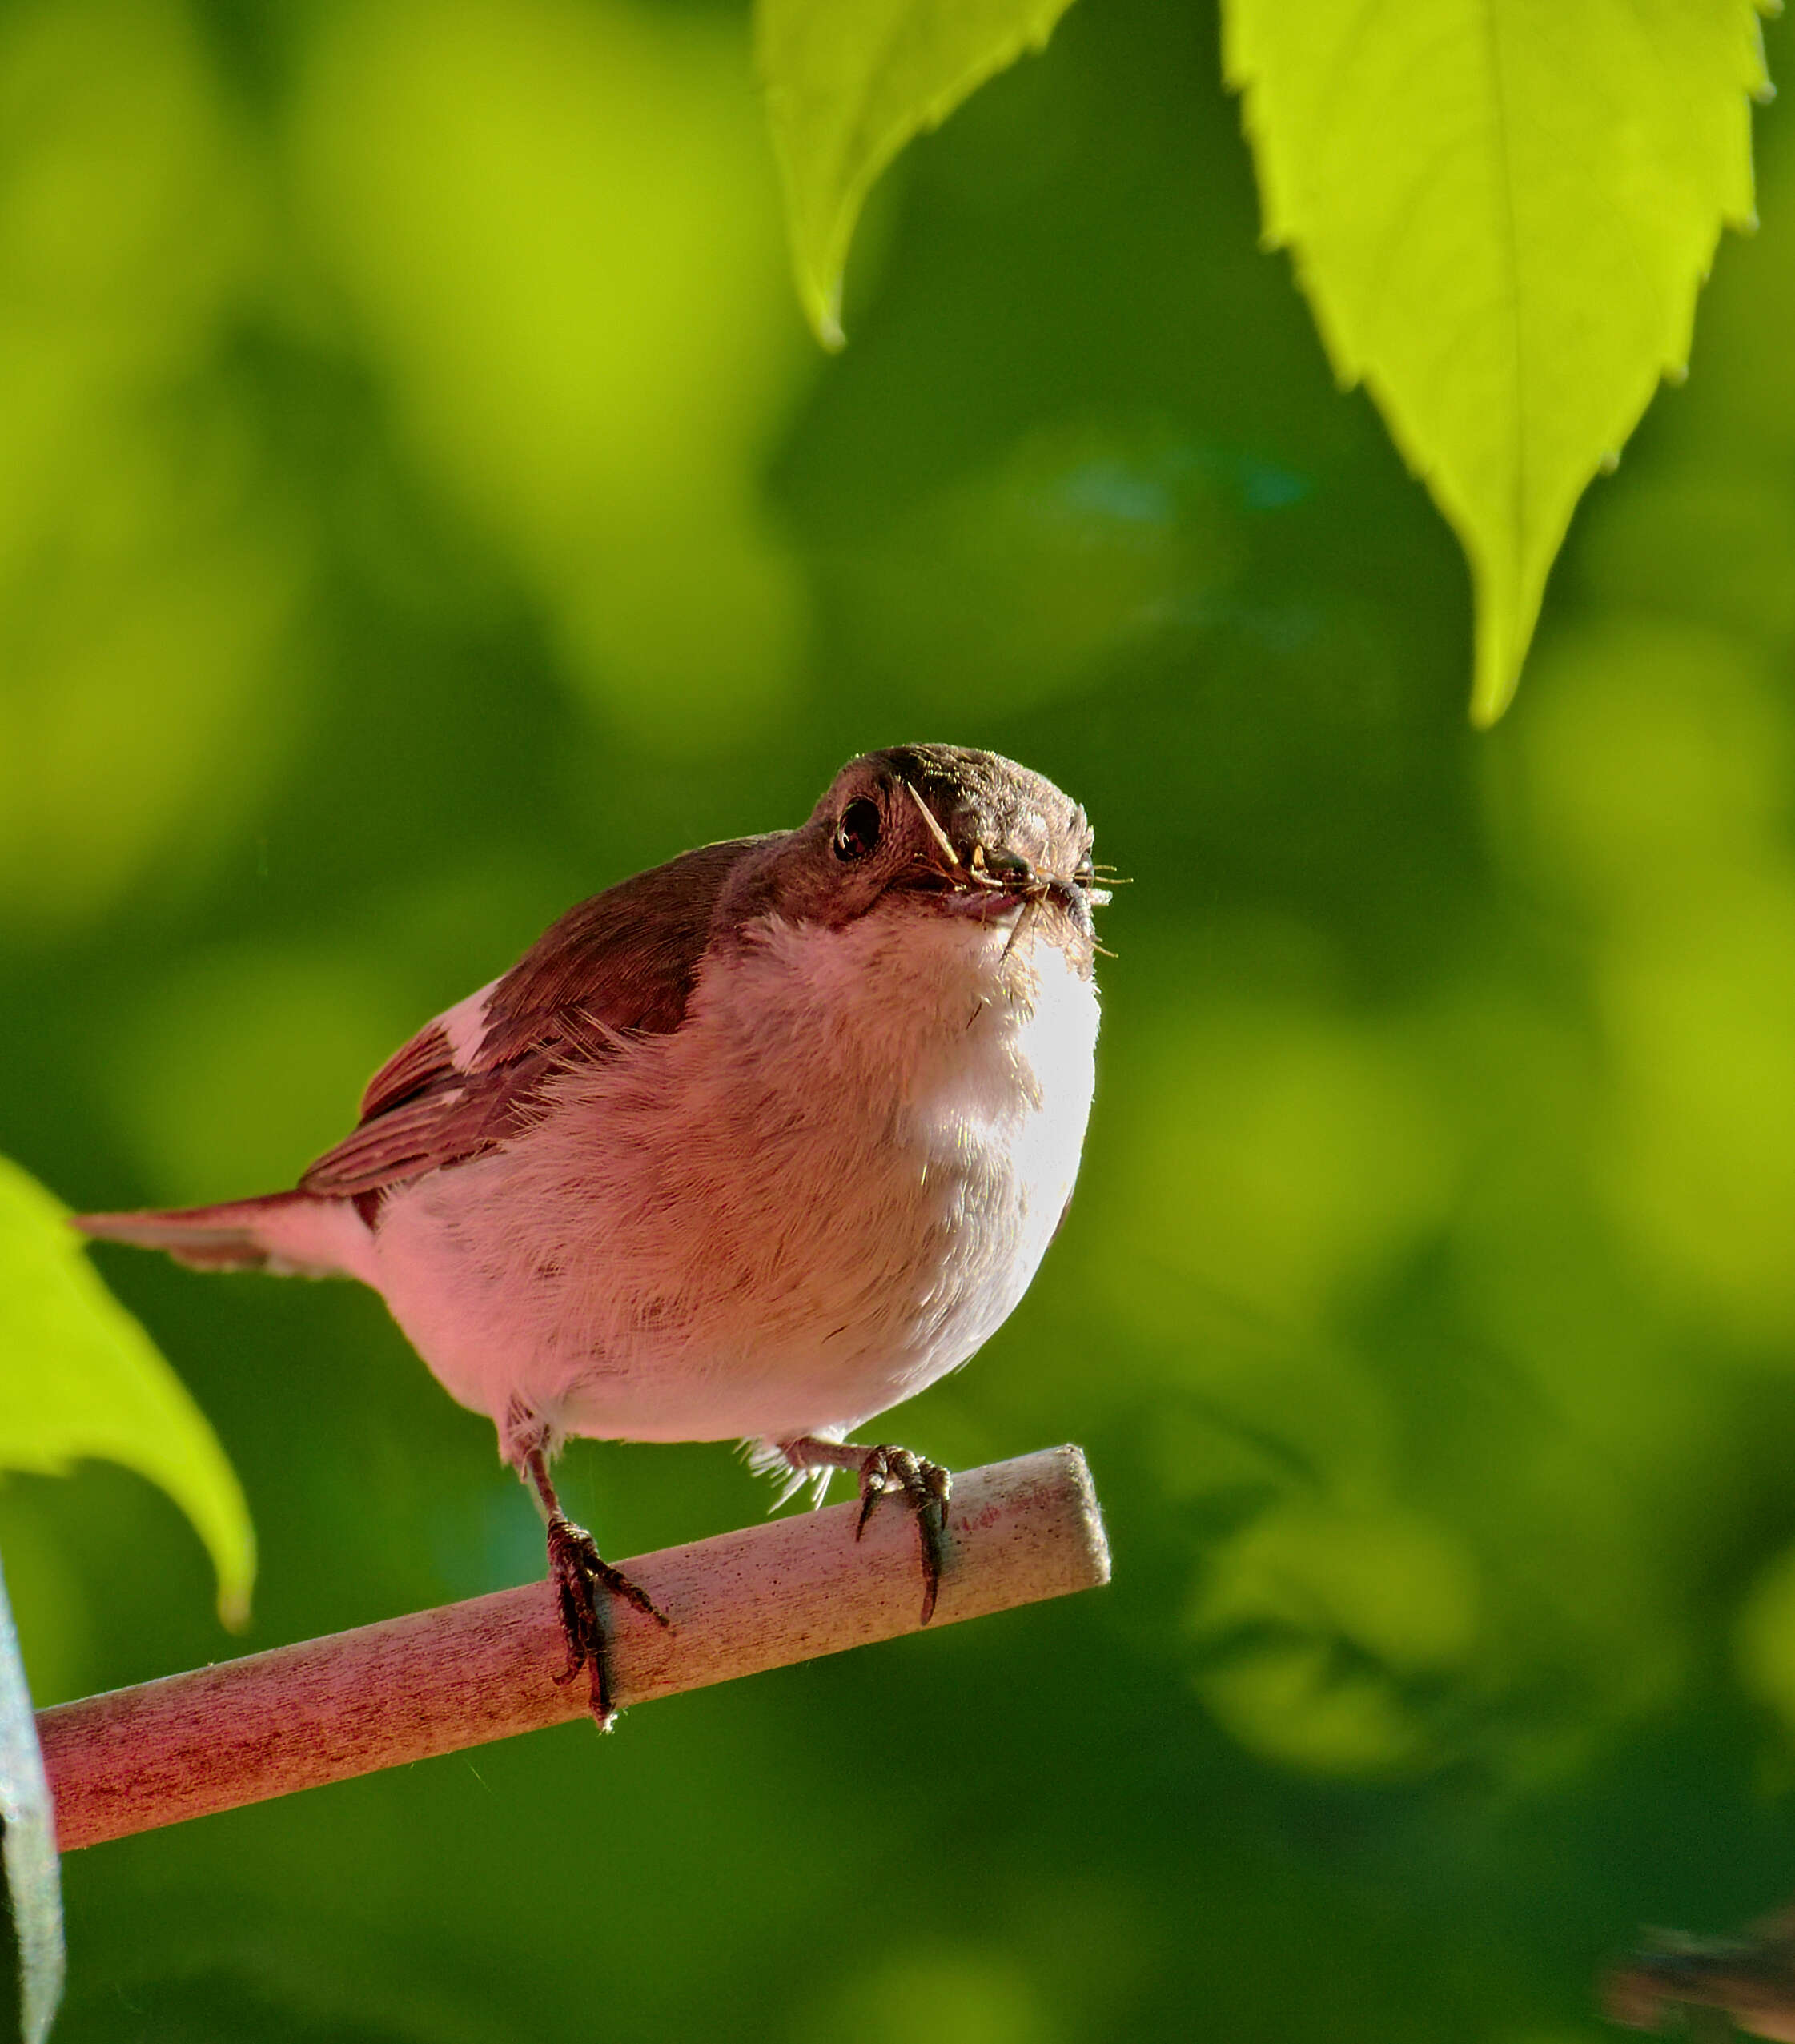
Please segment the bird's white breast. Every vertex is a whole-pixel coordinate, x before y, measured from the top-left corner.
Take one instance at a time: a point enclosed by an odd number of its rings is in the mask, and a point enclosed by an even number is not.
[[[965,917],[869,914],[841,930],[769,921],[737,953],[706,962],[683,1026],[565,1075],[534,1130],[500,1152],[420,1181],[390,1199],[379,1233],[382,1291],[420,1351],[457,1398],[501,1420],[515,1395],[566,1430],[623,1439],[775,1437],[857,1425],[966,1359],[1013,1310],[1039,1263],[1072,1191],[1092,1094],[1098,1011],[1094,988],[1057,946]]]

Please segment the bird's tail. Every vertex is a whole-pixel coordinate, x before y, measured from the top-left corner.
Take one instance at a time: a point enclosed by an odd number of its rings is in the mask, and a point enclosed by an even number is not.
[[[252,1269],[313,1276],[349,1275],[371,1282],[371,1232],[351,1202],[295,1191],[193,1209],[74,1215],[70,1223],[91,1237],[165,1251],[182,1263],[199,1269]]]

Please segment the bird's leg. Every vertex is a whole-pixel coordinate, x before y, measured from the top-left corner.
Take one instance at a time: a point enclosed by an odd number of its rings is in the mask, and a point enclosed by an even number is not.
[[[669,1622],[640,1587],[602,1558],[589,1532],[569,1520],[560,1507],[549,1472],[545,1448],[540,1440],[517,1449],[520,1476],[533,1486],[545,1518],[549,1575],[556,1591],[568,1652],[567,1665],[553,1679],[560,1685],[572,1681],[584,1667],[588,1669],[592,1715],[601,1730],[609,1730],[616,1716],[615,1686],[610,1666],[608,1632],[598,1611],[595,1591],[600,1587],[666,1626]]]
[[[950,1472],[901,1447],[886,1444],[869,1448],[805,1435],[777,1443],[780,1451],[793,1472],[841,1468],[857,1472],[861,1504],[855,1535],[858,1540],[880,1499],[892,1493],[901,1496],[916,1517],[924,1585],[921,1623],[928,1624],[934,1613],[947,1550],[946,1510],[953,1488]]]

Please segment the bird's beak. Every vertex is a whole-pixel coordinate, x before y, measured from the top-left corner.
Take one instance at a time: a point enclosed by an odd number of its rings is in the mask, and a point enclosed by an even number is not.
[[[1063,904],[1080,930],[1089,936],[1092,929],[1091,909],[1094,895],[1085,874],[1059,874],[1042,872],[1023,854],[978,840],[963,857],[919,790],[907,780],[901,784],[925,823],[933,854],[917,882],[938,895],[945,906],[958,912],[984,915],[1032,906],[1053,898]]]

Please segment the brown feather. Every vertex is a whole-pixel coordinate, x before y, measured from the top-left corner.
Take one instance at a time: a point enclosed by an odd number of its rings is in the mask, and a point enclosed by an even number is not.
[[[90,1237],[166,1251],[178,1261],[195,1269],[262,1268],[269,1260],[269,1251],[257,1227],[264,1215],[303,1201],[302,1194],[287,1191],[253,1199],[183,1210],[71,1215],[71,1225]]]
[[[363,1120],[380,1114],[415,1095],[426,1086],[453,1069],[452,1051],[444,1031],[434,1022],[408,1041],[378,1071],[366,1087],[359,1106]]]
[[[620,1038],[633,1033],[671,1034],[682,1022],[719,895],[734,863],[753,839],[707,845],[628,880],[565,913],[495,986],[486,1003],[484,1035],[459,1068],[445,1031],[434,1022],[401,1047],[369,1083],[358,1128],[307,1170],[299,1183],[311,1195],[361,1197],[491,1150],[527,1126],[544,1082],[554,1072],[612,1054]]]

